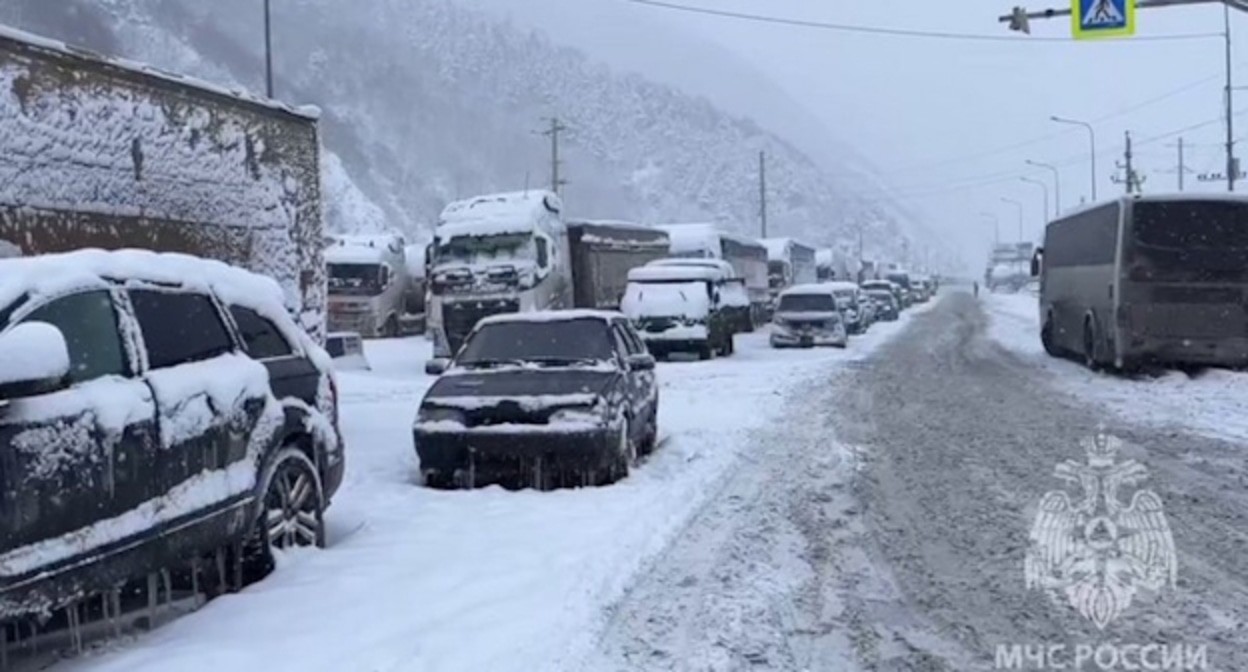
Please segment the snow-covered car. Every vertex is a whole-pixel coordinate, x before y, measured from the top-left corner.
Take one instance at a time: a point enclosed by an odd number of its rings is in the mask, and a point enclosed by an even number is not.
[[[889,322],[899,320],[900,306],[893,292],[887,289],[867,289],[863,292],[875,303],[877,318],[882,321]]]
[[[735,350],[734,341],[733,315],[724,308],[723,288],[718,270],[693,266],[648,266],[632,269],[620,309],[632,322],[655,357],[664,357],[673,352],[694,352],[702,359],[709,359],[717,355],[731,355]]]
[[[197,559],[230,558],[226,563],[207,561],[204,584],[238,586],[237,581],[267,574],[276,548],[324,544],[323,513],[343,478],[343,448],[337,426],[337,395],[328,355],[289,317],[283,292],[273,280],[222,264],[187,256],[130,250],[114,252],[88,251],[0,260],[0,621],[36,612],[42,613],[166,569],[178,574]]]
[[[881,290],[885,290],[891,293],[896,300],[898,312],[904,309],[905,305],[903,300],[904,296],[902,287],[891,281],[883,279],[872,279],[861,282],[860,287],[863,291]]]
[[[734,333],[752,333],[755,329],[755,311],[752,305],[745,279],[740,276],[730,262],[720,259],[698,258],[667,258],[650,261],[645,265],[649,267],[689,267],[710,269],[720,272],[720,277],[716,283],[721,295],[719,309],[727,319],[731,328]]]
[[[454,360],[431,359],[426,371],[441,376],[423,397],[413,429],[414,442],[425,484],[434,487],[475,487],[491,483],[530,485],[542,490],[563,485],[589,485],[613,482],[627,476],[637,457],[651,452],[656,444],[658,399],[654,359],[623,314],[570,309],[486,317],[475,327]]]
[[[770,343],[773,348],[826,346],[847,347],[848,335],[843,316],[843,311],[832,283],[819,283],[792,287],[780,293],[771,328]]]
[[[864,314],[860,288],[856,283],[845,281],[822,282],[822,287],[833,294],[844,318],[844,326],[849,334],[859,334],[864,332],[869,325],[870,316]]]
[[[864,291],[856,291],[856,299],[858,307],[858,313],[860,321],[860,332],[865,333],[878,319],[878,312],[876,304]]]

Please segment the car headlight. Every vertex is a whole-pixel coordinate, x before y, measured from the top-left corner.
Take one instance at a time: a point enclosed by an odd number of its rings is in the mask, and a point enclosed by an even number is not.
[[[460,409],[430,406],[422,406],[419,411],[418,416],[418,422],[422,423],[443,422],[454,422],[460,424],[464,424],[466,419],[466,414]]]
[[[582,406],[563,408],[555,411],[549,416],[548,424],[557,425],[601,425],[605,424],[604,416],[602,410],[603,404],[597,404],[590,406]]]

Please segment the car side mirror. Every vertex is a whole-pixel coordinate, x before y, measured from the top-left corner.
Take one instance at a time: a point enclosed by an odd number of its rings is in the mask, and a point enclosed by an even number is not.
[[[425,373],[428,375],[439,376],[446,372],[450,365],[451,360],[448,358],[434,358],[426,361],[425,366]]]
[[[1032,277],[1038,277],[1041,273],[1041,261],[1043,253],[1043,248],[1037,248],[1031,260],[1031,264],[1030,273]]]
[[[70,357],[65,339],[61,331],[51,324],[40,322],[28,322],[19,324],[0,336],[0,401],[18,399],[57,391],[69,387]]]
[[[653,356],[647,353],[630,354],[626,360],[630,370],[635,371],[647,371],[654,370],[656,366],[656,361]]]

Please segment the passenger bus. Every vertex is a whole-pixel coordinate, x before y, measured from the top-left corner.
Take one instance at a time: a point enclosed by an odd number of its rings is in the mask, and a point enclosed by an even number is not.
[[[1049,223],[1043,245],[1033,258],[1032,273],[1040,276],[1041,341],[1050,356],[1077,356],[1093,369],[1104,365],[1126,370],[1144,363],[1244,366],[1248,362],[1248,199],[1229,195],[1130,196],[1106,203],[1090,206]]]

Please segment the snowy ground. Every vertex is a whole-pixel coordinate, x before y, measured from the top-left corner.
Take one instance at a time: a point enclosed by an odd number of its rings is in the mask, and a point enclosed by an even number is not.
[[[1052,358],[1045,353],[1039,339],[1039,314],[1036,296],[1024,294],[988,294],[984,299],[990,318],[990,336],[1024,360],[1050,375],[1059,388],[1078,398],[1102,405],[1125,420],[1149,425],[1162,429],[1184,429],[1215,438],[1230,440],[1248,440],[1248,415],[1242,411],[1248,403],[1248,373],[1211,369],[1192,375],[1176,371],[1126,377],[1090,371],[1076,362]]]
[[[61,666],[62,670],[118,671],[321,670],[329,671],[446,670],[544,670],[575,666],[594,645],[614,605],[651,559],[677,540],[686,521],[752,459],[752,434],[777,419],[791,397],[809,396],[806,386],[867,357],[930,305],[909,312],[901,322],[877,325],[865,336],[853,338],[849,350],[771,351],[762,332],[739,337],[736,357],[716,361],[660,363],[662,447],[626,481],[606,488],[546,493],[501,491],[439,492],[417,487],[417,463],[408,432],[417,403],[433,380],[422,372],[429,348],[423,338],[375,342],[366,345],[373,370],[342,372],[340,382],[348,464],[347,479],[328,515],[331,548],[286,557],[276,575],[242,593],[217,599],[205,608],[135,640],[109,643],[105,650]]]

